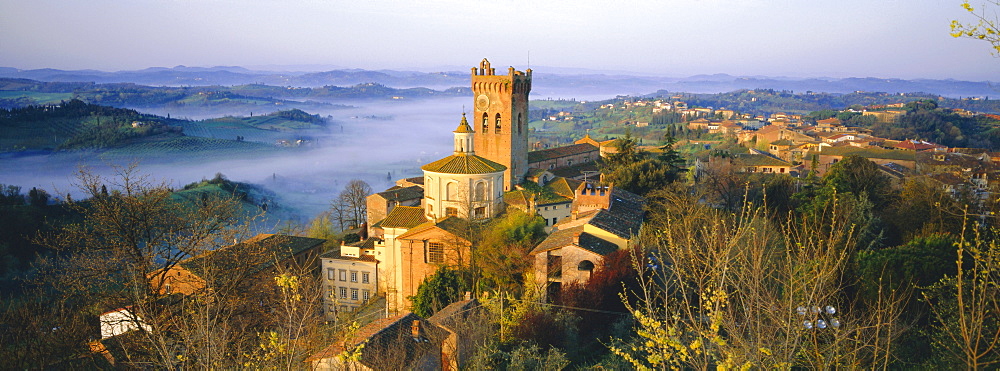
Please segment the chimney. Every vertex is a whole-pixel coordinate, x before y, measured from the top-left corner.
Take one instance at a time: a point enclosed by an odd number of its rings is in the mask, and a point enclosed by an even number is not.
[[[414,320],[412,321],[411,330],[411,334],[414,339],[418,339],[421,337],[420,334],[420,321],[418,320]]]
[[[573,244],[578,245],[580,244],[580,233],[575,233],[573,237]]]

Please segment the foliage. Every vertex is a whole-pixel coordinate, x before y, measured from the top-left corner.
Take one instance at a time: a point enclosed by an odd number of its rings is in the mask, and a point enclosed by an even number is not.
[[[965,117],[960,115],[949,109],[938,108],[936,101],[930,100],[921,100],[907,103],[905,107],[908,113],[899,117],[896,122],[888,123],[879,122],[869,126],[873,135],[890,139],[899,140],[918,139],[953,147],[967,147],[1000,148],[1000,135],[993,130],[996,121],[983,116]]]
[[[1000,362],[1000,301],[1000,244],[996,239],[996,230],[988,230],[989,235],[980,234],[978,230],[974,238],[967,239],[964,232],[956,245],[956,274],[952,277],[946,277],[923,293],[932,310],[934,321],[934,328],[937,332],[935,340],[936,350],[964,364],[967,369],[991,368]]]
[[[524,274],[531,266],[528,254],[545,236],[544,230],[545,222],[540,216],[527,214],[517,209],[510,209],[505,215],[489,222],[483,229],[482,235],[474,251],[475,267],[477,274],[477,289],[482,292],[499,291],[518,292],[523,281]]]
[[[668,135],[665,139],[666,144],[661,147],[662,152],[658,156],[652,157],[646,152],[639,148],[629,132],[622,138],[617,139],[615,143],[616,151],[606,156],[602,167],[603,183],[610,184],[637,194],[643,195],[657,189],[662,188],[679,179],[681,175],[686,169],[682,168],[684,161],[672,147],[676,140]]]
[[[329,213],[322,213],[310,222],[305,234],[307,237],[323,239],[327,241],[324,244],[324,251],[328,251],[332,249],[340,246],[340,241],[334,229]],[[345,243],[347,239],[345,235]]]
[[[925,237],[918,237],[901,246],[872,251],[859,251],[857,258],[859,281],[860,285],[859,294],[869,299],[874,298],[880,289],[895,291],[912,290],[930,286],[947,276],[954,276],[956,272],[954,264],[956,250],[954,237],[942,234],[932,234]]]
[[[624,339],[612,346],[612,350],[640,369],[689,368],[696,369],[727,368],[863,368],[884,366],[892,338],[890,330],[899,314],[892,301],[881,296],[865,310],[857,310],[843,291],[850,286],[847,273],[856,235],[848,216],[838,212],[836,196],[824,210],[806,218],[795,218],[778,223],[768,218],[762,207],[747,205],[735,212],[715,211],[682,194],[660,197],[650,211],[656,214],[648,223],[641,238],[644,258],[635,263],[641,278],[640,300],[630,307],[637,321],[636,338]],[[817,322],[818,312],[800,311],[796,307],[827,306],[835,306],[840,323],[850,325],[822,330],[804,327],[803,319]]]
[[[411,309],[413,313],[421,317],[426,318],[448,305],[461,299],[469,287],[467,279],[463,276],[462,272],[443,266],[422,282],[418,288],[416,295],[410,298],[412,305]]]
[[[986,41],[993,45],[993,54],[1000,56],[1000,21],[996,17],[996,13],[991,19],[987,12],[989,7],[984,4],[984,8],[977,13],[975,8],[971,6],[969,2],[965,1],[960,5],[977,20],[976,23],[962,23],[956,20],[952,20],[951,25],[951,36],[956,37],[966,37]],[[985,0],[989,3],[996,7],[1000,7],[1000,2],[993,0]]]
[[[551,347],[544,351],[536,344],[526,343],[520,344],[507,351],[501,349],[499,342],[494,339],[488,339],[486,343],[478,347],[476,353],[470,362],[470,369],[485,370],[499,369],[518,370],[536,370],[555,371],[564,369],[571,364],[565,353],[556,348]]]
[[[848,194],[861,198],[866,198],[878,210],[888,206],[894,201],[896,196],[889,178],[879,170],[878,165],[867,159],[857,156],[850,155],[833,165],[823,179],[825,186],[833,189],[842,194]]]

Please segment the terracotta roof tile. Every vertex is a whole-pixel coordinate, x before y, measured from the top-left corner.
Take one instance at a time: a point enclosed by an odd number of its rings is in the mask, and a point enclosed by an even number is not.
[[[427,221],[424,215],[424,211],[422,207],[400,206],[396,206],[380,223],[380,228],[397,228],[410,229]]]
[[[489,173],[502,172],[506,170],[506,166],[497,163],[476,155],[471,155],[459,154],[449,156],[434,162],[424,165],[421,169],[427,171],[439,173],[454,174],[485,174]]]
[[[581,143],[567,146],[553,148],[528,152],[528,162],[529,164],[563,157],[576,155],[589,152],[598,152],[600,148],[588,143]]]

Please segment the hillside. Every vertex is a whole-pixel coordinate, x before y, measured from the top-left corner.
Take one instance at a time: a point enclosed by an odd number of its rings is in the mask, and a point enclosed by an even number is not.
[[[242,158],[260,156],[284,150],[278,143],[292,143],[301,144],[326,133],[326,119],[296,109],[252,117],[228,117],[202,121],[179,120],[138,113],[134,110],[110,107],[86,103],[75,99],[52,106],[33,106],[11,109],[0,109],[0,152],[31,151],[93,151],[94,156],[107,160],[130,160],[153,159],[161,162],[203,156],[215,158]]]
[[[255,84],[231,86],[157,87],[126,83],[99,84],[88,82],[45,82],[23,79],[0,78],[0,108],[16,108],[31,105],[54,104],[67,99],[78,99],[93,104],[134,108],[164,107],[190,110],[194,109],[213,110],[224,108],[238,108],[250,111],[267,112],[275,108],[326,109],[344,108],[348,106],[328,102],[338,100],[390,100],[461,96],[469,94],[469,88],[452,88],[440,91],[424,88],[412,88],[398,89],[375,83],[364,83],[347,87],[329,85],[315,88],[298,88]]]
[[[175,136],[181,134],[180,121],[140,113],[134,110],[97,105],[74,99],[52,106],[32,106],[10,109],[0,109],[0,147],[0,151],[29,150],[54,150],[116,147],[137,139],[158,136]]]
[[[328,134],[327,126],[329,122],[318,115],[313,115],[297,109],[274,112],[266,115],[246,116],[237,117],[229,116],[218,118],[187,122],[184,126],[185,133],[189,135],[210,138],[221,138],[272,144],[287,142],[295,142],[300,140],[309,141]]]

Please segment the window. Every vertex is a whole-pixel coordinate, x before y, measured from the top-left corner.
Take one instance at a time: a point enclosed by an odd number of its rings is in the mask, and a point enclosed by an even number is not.
[[[447,183],[445,188],[446,192],[445,199],[448,200],[456,200],[457,196],[458,196],[457,191],[458,186],[457,183],[452,182],[448,182],[450,183]]]
[[[427,246],[427,251],[426,262],[431,263],[444,263],[444,247],[443,243],[437,242],[429,242]]]
[[[327,277],[328,280],[335,280],[336,278],[336,270],[332,268],[328,268],[327,271],[328,274]]]
[[[552,218],[552,225],[554,226],[557,222],[558,218]]]
[[[485,217],[486,213],[486,208],[484,207],[478,207],[474,209],[475,217],[480,218],[481,218]]]
[[[497,134],[501,134],[502,129],[501,128],[501,116],[498,112],[495,117],[495,133]]]
[[[364,302],[368,302],[370,299],[370,290],[362,290],[362,299]]]
[[[370,281],[370,273],[368,272],[362,272],[362,283],[369,283]]]
[[[458,213],[457,208],[451,207],[447,207],[446,210],[446,216],[458,216]]]
[[[350,274],[350,281],[353,282],[358,282],[358,272],[356,271],[351,271]]]
[[[339,277],[340,281],[347,281],[347,271],[343,269],[342,269],[340,270],[339,271]]]
[[[168,283],[164,285],[164,292],[167,294],[171,294],[172,292],[172,285]]]
[[[482,116],[482,133],[484,134],[488,133],[489,126],[488,123],[488,114],[484,112]]]
[[[346,287],[340,287],[339,290],[340,298],[342,299],[346,299],[348,291]]]
[[[359,290],[356,288],[352,288],[351,291],[351,300],[358,300],[359,296]]]
[[[486,198],[486,189],[485,183],[481,182],[476,184],[475,189],[475,200],[478,201],[484,201]]]

